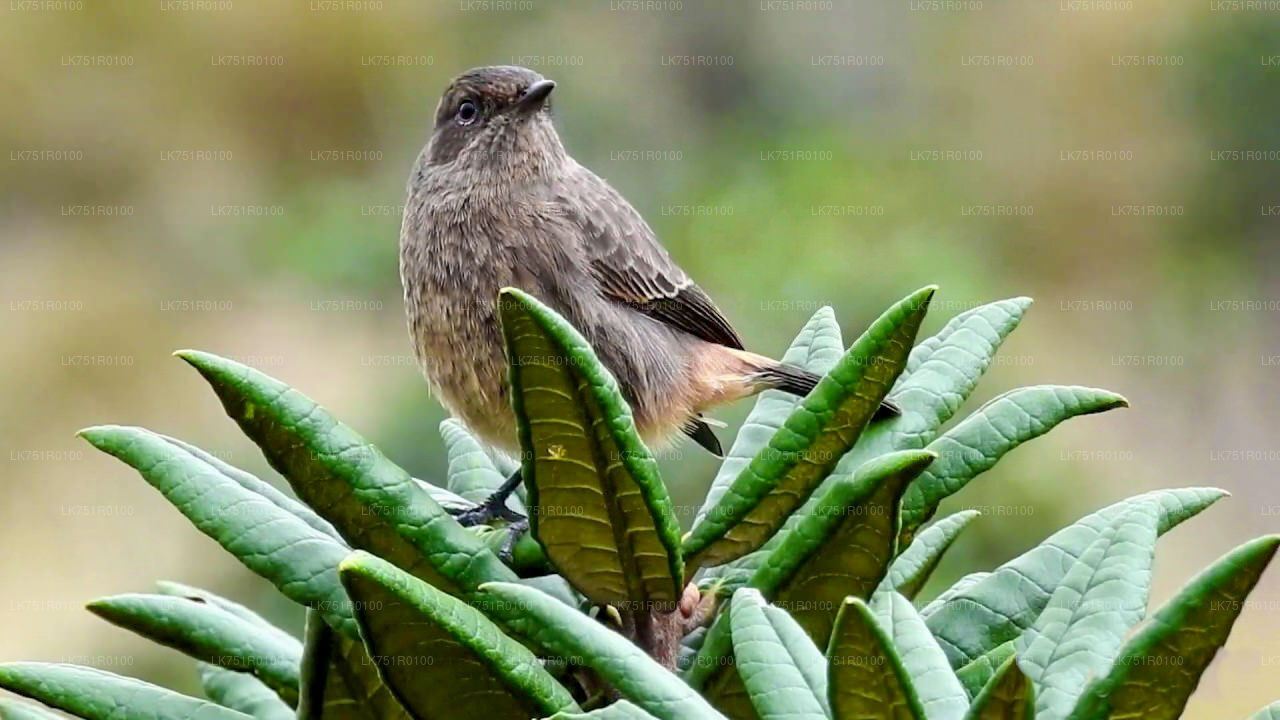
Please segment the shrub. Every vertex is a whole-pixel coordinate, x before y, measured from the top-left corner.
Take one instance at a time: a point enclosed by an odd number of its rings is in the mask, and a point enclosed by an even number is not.
[[[183,441],[135,427],[101,426],[81,432],[89,443],[131,465],[197,527],[307,611],[305,639],[296,639],[242,606],[198,588],[162,582],[155,593],[103,597],[87,607],[102,618],[196,658],[207,701],[95,669],[61,664],[11,663],[0,666],[0,686],[83,718],[440,718],[481,713],[487,718],[892,718],[897,719],[1178,717],[1280,542],[1267,536],[1232,549],[1144,622],[1156,538],[1225,496],[1224,491],[1194,487],[1145,493],[1088,515],[996,569],[967,575],[928,604],[912,603],[949,544],[979,513],[965,510],[928,524],[939,504],[1015,448],[1069,418],[1126,405],[1114,392],[1074,386],[1034,386],[1006,392],[944,430],[1031,303],[1022,297],[964,311],[930,339],[914,343],[934,289],[925,287],[890,308],[846,351],[831,311],[822,308],[801,331],[784,358],[825,376],[804,400],[769,391],[760,396],[723,462],[689,533],[683,537],[652,454],[639,439],[616,383],[579,334],[537,300],[510,289],[499,304],[508,353],[526,491],[511,501],[531,522],[506,563],[499,559],[503,525],[464,528],[450,517],[487,498],[512,470],[453,420],[442,424],[450,465],[442,486],[417,480],[306,396],[256,370],[204,352],[177,353],[207,379],[227,411],[290,484],[299,500]],[[34,705],[0,701],[3,718],[53,717]],[[886,395],[903,409],[901,417],[870,422]],[[1257,717],[1280,717],[1276,705]]]

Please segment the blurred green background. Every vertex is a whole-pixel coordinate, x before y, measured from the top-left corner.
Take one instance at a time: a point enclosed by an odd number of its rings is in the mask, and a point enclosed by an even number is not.
[[[10,1],[0,12],[1,139],[3,340],[0,513],[0,658],[77,661],[197,692],[192,664],[90,617],[82,602],[168,578],[216,589],[298,629],[302,614],[196,531],[126,467],[91,451],[73,432],[103,421],[143,425],[199,443],[224,459],[277,481],[195,374],[169,355],[177,347],[203,348],[249,362],[311,394],[422,478],[440,478],[445,466],[436,428],[443,415],[416,371],[403,322],[396,249],[405,179],[448,78],[474,65],[523,63],[556,80],[556,119],[569,152],[617,186],[647,218],[677,260],[712,294],[754,349],[777,354],[818,306],[834,306],[850,340],[889,303],[927,282],[942,286],[926,331],[976,303],[1025,293],[1037,301],[968,408],[1021,383],[1052,382],[1097,385],[1126,394],[1133,408],[1074,421],[1011,456],[943,509],[987,509],[945,560],[938,582],[1009,559],[1066,522],[1109,502],[1158,486],[1219,485],[1235,495],[1161,541],[1152,604],[1162,602],[1193,573],[1242,540],[1279,529],[1280,330],[1280,8],[1198,0],[794,2],[468,0],[37,2]],[[1194,698],[1187,718],[1238,717],[1274,698],[1280,667],[1280,573],[1272,569]],[[716,465],[695,447],[679,446],[662,459],[686,524]],[[719,413],[735,429],[750,404]]]

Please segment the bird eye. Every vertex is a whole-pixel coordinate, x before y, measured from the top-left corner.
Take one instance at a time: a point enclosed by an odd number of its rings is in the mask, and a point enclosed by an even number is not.
[[[457,113],[457,120],[460,125],[468,125],[475,121],[479,113],[477,106],[472,101],[465,101],[459,107]]]

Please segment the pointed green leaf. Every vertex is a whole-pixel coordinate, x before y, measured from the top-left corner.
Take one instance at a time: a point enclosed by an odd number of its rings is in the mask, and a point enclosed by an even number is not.
[[[293,514],[315,529],[344,544],[345,542],[333,526],[314,512],[310,507],[288,496],[269,483],[210,454],[198,447],[176,438],[161,434],[156,435],[198,458],[245,488],[265,498],[277,506]]]
[[[787,654],[792,658],[798,671],[821,705],[826,715],[830,715],[827,669],[827,663],[824,650],[818,648],[787,611],[772,605],[765,605],[764,612]]]
[[[162,595],[183,598],[194,602],[205,603],[225,611],[254,626],[272,638],[272,642],[288,645],[299,644],[298,639],[284,630],[272,624],[260,615],[243,605],[203,589],[171,581],[156,581],[157,591]]]
[[[378,670],[379,676],[411,714],[424,717],[447,716],[458,711],[460,697],[483,705],[487,718],[519,720],[549,715],[559,711],[578,709],[571,696],[542,666],[532,652],[508,636],[479,611],[381,559],[357,550],[340,565],[340,577],[353,600],[362,638]]]
[[[333,631],[317,612],[309,609],[306,618],[306,635],[302,665],[300,671],[301,681],[297,720],[409,720],[410,716],[381,681],[374,663],[369,657],[360,641]]]
[[[970,697],[976,697],[997,673],[1005,662],[1015,654],[1016,640],[1010,640],[977,658],[956,671],[956,675]]]
[[[902,664],[887,633],[881,628],[869,607],[859,598],[848,598],[841,605],[827,654],[830,701],[834,720],[863,720],[870,718],[889,720],[927,720],[910,676]]]
[[[909,600],[895,592],[886,592],[873,598],[870,605],[878,623],[892,643],[903,667],[911,679],[921,706],[930,720],[960,720],[966,712],[969,704],[968,696],[949,665],[946,657]]]
[[[1020,322],[1022,317],[1034,302],[1031,298],[1023,296],[988,303],[967,310],[952,318],[939,333],[919,343],[909,357],[906,370],[907,377],[933,364],[932,372],[943,374],[943,367],[951,368],[953,377],[972,377],[975,373],[980,376],[991,360],[1002,341]],[[965,383],[976,383],[976,378]],[[958,384],[953,380],[952,387]]]
[[[845,477],[829,488],[811,513],[788,534],[750,578],[748,584],[788,612],[819,647],[826,646],[837,609],[847,595],[867,599],[882,580],[894,554],[897,535],[899,499],[912,478],[919,474],[933,459],[930,452],[917,450],[889,454],[866,463],[853,477]],[[708,687],[708,693],[720,698],[734,695],[738,687],[727,668],[731,647],[727,617],[723,613],[713,622],[698,653],[685,672],[686,681],[695,688]]]
[[[478,505],[444,488],[436,486],[424,480],[413,478],[415,485],[428,494],[435,502],[448,511],[455,514],[459,512],[474,508]]]
[[[445,419],[439,427],[448,457],[447,489],[473,503],[483,503],[504,483],[506,476],[499,472],[482,444],[462,423],[455,419]],[[508,499],[508,506],[522,514],[526,512],[523,504],[517,497]]]
[[[867,330],[791,414],[782,426],[733,482],[720,501],[688,535],[683,546],[690,568],[722,564],[757,549],[769,539],[832,471],[840,458],[853,446],[903,368],[935,288],[931,286],[915,292],[890,308]]]
[[[1034,692],[1031,682],[1021,671],[1017,664],[1015,657],[1011,656],[995,671],[990,681],[977,693],[969,710],[965,716],[965,720],[1035,720],[1035,701]]]
[[[0,698],[0,720],[60,720],[61,716],[42,709],[32,704],[7,700]]]
[[[674,608],[683,588],[683,562],[679,547],[679,526],[654,458],[641,441],[618,384],[581,335],[553,311],[520,290],[503,289],[499,304],[510,369],[512,400],[520,436],[524,475],[531,507],[530,530],[543,547],[549,560],[578,590],[596,603]]]
[[[1036,386],[1013,390],[990,401],[927,446],[939,455],[939,460],[910,487],[903,501],[903,540],[908,543],[917,528],[931,517],[942,500],[963,488],[970,480],[994,466],[1004,455],[1021,444],[1044,434],[1068,418],[1127,406],[1127,402],[1122,396],[1102,390],[1070,386]]]
[[[1125,643],[1109,673],[1086,690],[1071,717],[1080,720],[1099,720],[1112,717],[1141,717],[1147,720],[1177,720],[1199,682],[1201,674],[1224,644],[1238,615],[1245,606],[1247,598],[1276,552],[1280,537],[1273,535],[1254,540],[1234,549],[1196,577],[1165,605]]]
[[[1158,520],[1152,503],[1140,503],[1123,515],[1094,542],[1068,572],[1034,625],[1020,636],[1016,647],[1019,666],[1037,687],[1036,714],[1042,720],[1057,720],[1068,716],[1090,679],[1103,675],[1115,659],[1129,629],[1143,618],[1148,597]]]
[[[736,672],[731,633],[732,603],[726,602],[724,608],[718,613],[710,626],[700,647],[683,672],[684,681],[693,688],[700,690],[705,698],[733,720],[753,720],[757,717],[740,675]]]
[[[610,705],[585,713],[561,712],[553,716],[548,720],[653,720],[653,716],[626,700],[618,700]]]
[[[889,454],[867,463],[848,481],[834,486],[805,521],[796,527],[753,577],[749,586],[759,589],[779,606],[787,609],[819,646],[827,643],[837,610],[846,595],[868,599],[884,577],[895,550],[899,501],[907,484],[933,461],[932,453],[917,450]]]
[[[953,667],[963,666],[1002,643],[1015,639],[1036,620],[1067,572],[1089,546],[1117,518],[1135,506],[1152,504],[1159,516],[1158,532],[1163,533],[1206,508],[1225,495],[1225,491],[1211,488],[1183,488],[1150,492],[1117,503],[1087,516],[1051,536],[1039,545],[961,590],[950,594],[943,603],[930,603],[922,612],[928,626],[950,658]]]
[[[1250,718],[1250,720],[1280,720],[1280,701],[1267,706],[1261,709]]]
[[[248,715],[207,701],[187,696],[135,679],[88,667],[56,663],[16,662],[0,665],[0,688],[38,701],[50,707],[90,720],[251,720]]]
[[[759,451],[767,446],[770,440],[801,400],[798,396],[775,390],[766,390],[757,397],[754,407],[741,426],[708,491],[703,504],[695,516],[694,526],[700,524],[708,513],[722,498],[732,484]],[[830,307],[824,306],[817,311],[801,330],[782,357],[783,362],[806,369],[818,375],[824,375],[836,364],[844,350],[841,330]]]
[[[201,661],[252,674],[280,695],[289,705],[296,705],[299,685],[298,669],[302,653],[301,643],[280,633],[267,633],[259,624],[250,622],[214,605],[175,596],[139,594],[122,594],[92,601],[87,607],[95,615],[158,643],[175,649]]]
[[[116,426],[101,426],[84,430],[79,434],[97,448],[126,462],[182,512],[199,530],[218,542],[251,570],[271,582],[293,601],[320,609],[331,623],[354,635],[355,627],[345,593],[337,580],[337,564],[350,552],[346,547],[255,492],[249,490],[185,450],[144,429]]]
[[[827,713],[807,675],[799,669],[802,664],[812,663],[813,657],[793,657],[774,623],[779,616],[766,614],[766,601],[755,589],[743,589],[732,598],[731,632],[737,670],[760,720],[779,720],[792,717],[825,720]],[[816,654],[816,647],[810,643],[808,647]],[[802,635],[804,642],[810,642]]]
[[[352,546],[371,551],[452,594],[466,594],[487,580],[515,580],[515,576],[482,542],[451,519],[447,512],[401,468],[386,458],[380,451],[309,398],[280,381],[240,363],[206,353],[188,350],[177,353],[209,382],[231,418],[261,448],[269,463],[288,480],[299,498],[330,522]]]
[[[199,676],[206,697],[220,705],[246,714],[258,720],[292,720],[295,716],[294,710],[284,703],[276,693],[251,675],[206,663],[198,663]]]
[[[734,655],[734,637],[731,631],[733,623],[733,605],[731,596],[709,630],[713,646],[724,650],[713,659],[716,664],[711,675],[700,688],[703,697],[730,720],[761,720],[761,716],[753,702],[742,675],[737,669],[739,659]],[[734,596],[747,592],[759,592],[746,589],[737,591]],[[696,658],[695,661],[702,662],[709,658]]]
[[[1017,326],[1032,301],[1028,298],[1013,298],[974,308],[953,318],[939,334],[920,343],[909,355],[906,369],[889,395],[901,408],[902,415],[869,425],[852,449],[841,458],[835,470],[798,510],[787,519],[783,531],[776,534],[759,550],[725,565],[709,569],[702,574],[706,578],[724,577],[732,587],[740,586],[776,547],[784,533],[810,514],[818,499],[838,477],[849,475],[867,461],[889,452],[924,448],[935,436],[940,426],[950,419],[972,392],[1003,341]]]
[[[661,720],[682,720],[693,718],[712,720],[723,717],[690,687],[660,665],[628,639],[550,596],[534,588],[510,583],[492,583],[484,586],[478,607],[489,616],[505,621],[517,617],[529,620],[531,636],[536,643],[562,657],[571,657],[581,664],[594,669],[601,678],[638,706]]]
[[[533,577],[521,578],[519,582],[524,585],[535,588],[559,600],[563,603],[571,607],[586,611],[591,604],[580,594],[561,576],[554,574],[549,574]]]
[[[921,609],[921,615],[927,620],[932,614],[963,593],[993,573],[984,571],[975,572],[964,575]]]
[[[899,592],[909,599],[914,599],[951,544],[968,524],[980,514],[977,510],[966,510],[947,516],[924,530],[895,558],[878,590]]]

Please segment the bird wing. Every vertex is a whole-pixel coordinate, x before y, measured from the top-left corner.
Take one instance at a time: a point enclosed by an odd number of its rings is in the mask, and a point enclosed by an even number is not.
[[[599,177],[580,166],[558,190],[555,196],[561,213],[579,227],[583,235],[586,255],[592,272],[606,296],[680,330],[712,343],[743,350],[742,339],[708,295],[689,278],[672,260],[638,212],[615,190]]]

